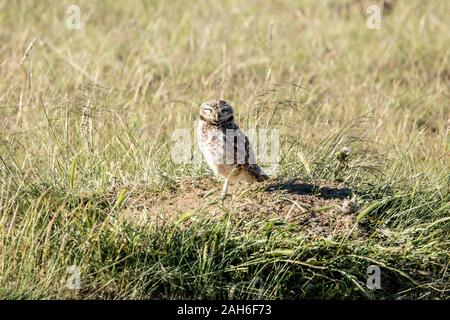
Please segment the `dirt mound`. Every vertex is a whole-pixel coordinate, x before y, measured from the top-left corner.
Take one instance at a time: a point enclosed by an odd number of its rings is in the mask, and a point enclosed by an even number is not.
[[[132,221],[138,225],[142,225],[150,221],[159,222],[177,221],[182,216],[188,214],[221,216],[225,212],[230,212],[232,219],[236,221],[250,220],[255,219],[288,223],[297,230],[313,237],[325,237],[344,233],[352,229],[355,224],[355,212],[342,212],[342,203],[351,196],[351,190],[337,184],[321,181],[310,183],[294,180],[270,180],[264,183],[251,185],[241,184],[231,186],[229,196],[222,202],[220,198],[222,183],[214,178],[192,178],[182,180],[173,188],[157,192],[144,192],[137,190],[130,192],[122,216]]]

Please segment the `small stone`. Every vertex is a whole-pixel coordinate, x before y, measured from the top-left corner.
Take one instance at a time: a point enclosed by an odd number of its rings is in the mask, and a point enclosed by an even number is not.
[[[341,207],[340,208],[341,212],[345,214],[350,214],[358,212],[360,208],[359,204],[357,203],[356,196],[353,196],[352,199],[345,199],[342,203]]]

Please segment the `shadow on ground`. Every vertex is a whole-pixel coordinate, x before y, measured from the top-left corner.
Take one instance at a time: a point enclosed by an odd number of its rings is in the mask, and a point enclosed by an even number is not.
[[[305,183],[301,183],[294,181],[277,181],[266,186],[264,190],[267,192],[283,191],[290,194],[301,195],[309,195],[328,200],[333,199],[344,199],[350,197],[352,194],[352,190],[344,187],[332,186],[327,186],[316,184]]]

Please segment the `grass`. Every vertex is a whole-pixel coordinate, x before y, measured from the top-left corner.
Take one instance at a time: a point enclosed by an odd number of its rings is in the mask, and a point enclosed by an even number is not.
[[[66,7],[72,3],[61,1],[0,1],[0,68],[2,72],[0,86],[0,299],[45,299],[56,298],[99,299],[217,298],[230,299],[449,299],[450,198],[449,121],[450,38],[447,19],[450,8],[448,1],[385,1],[381,30],[367,30],[365,9],[370,1],[304,1],[294,2],[194,2],[132,1],[128,4],[112,1],[79,1],[83,28],[76,30],[66,28]],[[171,160],[172,134],[177,128],[193,130],[200,102],[221,96],[235,107],[237,123],[244,128],[275,128],[280,130],[280,169],[277,179],[262,185],[232,187],[233,196],[219,203],[220,184],[200,160],[178,165]],[[370,264],[381,268],[381,289],[369,290],[366,285]],[[336,207],[355,194],[361,207],[357,213],[343,216]],[[81,290],[66,287],[72,264],[80,269]],[[348,158],[339,153],[343,147],[353,148]]]

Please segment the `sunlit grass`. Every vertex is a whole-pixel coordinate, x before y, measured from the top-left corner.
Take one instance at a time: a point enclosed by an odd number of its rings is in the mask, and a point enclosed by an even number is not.
[[[135,298],[396,298],[448,298],[450,230],[449,114],[450,38],[448,31],[449,2],[445,0],[427,1],[390,1],[393,6],[385,10],[380,30],[367,30],[364,7],[369,1],[334,1],[262,2],[228,1],[207,2],[164,1],[79,1],[83,25],[80,31],[65,28],[66,8],[72,1],[0,1],[0,217],[0,298]],[[211,178],[205,166],[196,162],[175,166],[170,157],[172,131],[187,127],[192,133],[200,102],[221,96],[235,107],[237,123],[244,128],[279,128],[281,147],[280,178],[337,182],[357,194],[362,207],[354,219],[355,228],[339,236],[311,238],[286,222],[273,223],[259,216],[241,221],[232,218],[240,212],[228,202],[208,204],[218,210],[215,216],[203,215],[202,210],[172,213],[181,219],[158,220],[154,217],[140,227],[121,217],[135,193],[158,196],[160,191],[171,190],[185,196],[178,183],[194,177]],[[368,265],[381,266],[382,290],[369,290],[366,286]],[[82,290],[67,289],[68,266],[80,267]],[[344,147],[351,148],[350,156],[343,160],[339,155]],[[255,193],[276,196],[258,189]],[[148,210],[151,204],[143,204],[142,211]],[[368,231],[361,235],[359,226]]]

